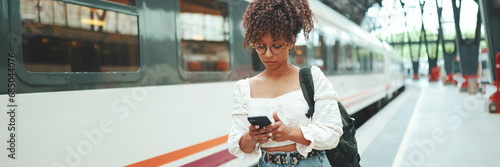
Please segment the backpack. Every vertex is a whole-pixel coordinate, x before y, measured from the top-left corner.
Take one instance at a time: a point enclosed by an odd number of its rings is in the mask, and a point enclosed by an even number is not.
[[[325,150],[325,152],[331,165],[334,167],[360,167],[360,156],[358,152],[357,146],[357,142],[355,138],[355,133],[356,131],[354,125],[355,119],[350,117],[349,113],[346,110],[339,100],[338,105],[342,119],[343,129],[343,135],[341,136],[337,147],[330,150]],[[299,74],[301,87],[304,97],[309,105],[309,109],[306,115],[309,118],[311,118],[314,112],[315,101],[314,100],[314,86],[312,77],[311,72],[311,66],[301,68]]]

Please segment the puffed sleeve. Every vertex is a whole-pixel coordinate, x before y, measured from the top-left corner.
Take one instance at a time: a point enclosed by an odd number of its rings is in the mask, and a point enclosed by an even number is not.
[[[335,148],[338,145],[340,136],[343,134],[341,117],[337,102],[340,98],[330,82],[318,67],[314,66],[311,69],[312,76],[314,84],[314,89],[315,111],[312,118],[312,122],[310,124],[303,126],[299,126],[305,139],[311,141],[310,145],[297,144],[297,149],[299,153],[305,156],[313,149],[319,150],[323,150]]]
[[[255,160],[261,156],[260,147],[256,146],[254,151],[250,153],[246,153],[241,150],[239,144],[241,138],[244,134],[248,132],[248,127],[249,129],[250,124],[247,119],[248,115],[248,105],[249,95],[247,95],[249,88],[248,81],[244,80],[239,80],[235,85],[233,90],[234,100],[232,115],[232,119],[231,128],[228,138],[228,149],[230,153],[245,160]]]

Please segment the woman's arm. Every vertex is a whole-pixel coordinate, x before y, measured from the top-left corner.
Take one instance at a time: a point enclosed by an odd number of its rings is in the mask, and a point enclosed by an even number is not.
[[[341,135],[343,134],[341,117],[337,102],[339,98],[331,83],[317,66],[311,67],[311,72],[314,85],[315,112],[311,118],[312,122],[307,125],[303,125],[299,126],[303,133],[303,137],[312,142],[308,145],[302,144],[297,144],[297,149],[302,155],[306,154],[313,149],[322,150],[331,149],[337,146]]]
[[[260,153],[256,146],[257,146],[257,141],[254,140],[257,138],[250,138],[252,137],[250,133],[251,132],[250,127],[251,126],[247,119],[248,115],[248,95],[245,93],[248,92],[248,82],[244,80],[239,80],[235,85],[233,91],[234,98],[234,102],[232,116],[231,130],[228,136],[228,151],[232,154],[238,157],[241,157],[248,160],[256,158],[260,156]],[[254,139],[253,141],[250,139]]]
[[[246,153],[250,153],[255,150],[256,144],[259,143],[261,144],[269,142],[271,138],[270,133],[265,129],[264,128],[260,129],[258,125],[251,125],[249,128],[249,132],[244,134],[241,138],[239,143],[240,147],[241,150]]]

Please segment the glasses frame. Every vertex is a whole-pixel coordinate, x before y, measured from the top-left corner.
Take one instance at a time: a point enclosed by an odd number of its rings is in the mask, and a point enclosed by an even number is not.
[[[282,49],[279,53],[275,53],[273,50],[275,49],[271,48],[274,46],[270,45],[272,46],[260,45],[254,45],[253,47],[257,53],[258,54],[260,54],[261,55],[266,53],[268,49],[269,47],[269,49],[273,55],[278,55],[282,53],[283,53],[284,49],[284,46],[285,48],[288,44],[288,42],[287,42],[278,49]],[[257,50],[257,46],[263,46],[265,47],[264,52],[261,53]]]

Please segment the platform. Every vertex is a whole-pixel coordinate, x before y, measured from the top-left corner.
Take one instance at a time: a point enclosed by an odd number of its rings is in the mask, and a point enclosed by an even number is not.
[[[415,167],[419,166],[430,167],[462,167],[478,166],[487,167],[500,166],[500,114],[492,114],[487,112],[486,107],[488,97],[495,91],[494,87],[487,85],[485,94],[471,94],[459,91],[459,87],[451,85],[444,85],[440,82],[428,82],[425,77],[420,80],[406,80],[406,89],[400,96],[391,102],[358,129],[357,134],[358,145],[361,156],[361,167]]]

